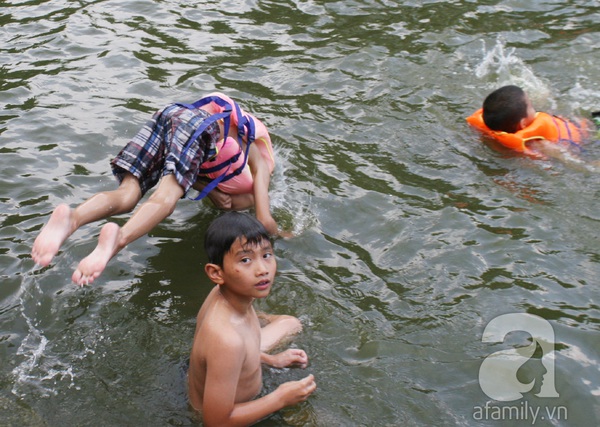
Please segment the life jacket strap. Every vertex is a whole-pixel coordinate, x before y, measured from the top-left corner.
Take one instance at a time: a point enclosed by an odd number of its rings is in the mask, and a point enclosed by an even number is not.
[[[567,120],[559,116],[553,115],[552,118],[555,125],[559,133],[558,137],[558,141],[565,142],[569,144],[571,148],[576,150],[580,153],[584,152],[583,147],[579,144],[575,142],[574,135],[572,135],[571,129],[568,124]],[[583,135],[585,133],[580,123],[575,121],[571,123],[579,133],[579,135]],[[561,128],[556,121],[562,121],[567,132],[567,138],[563,137],[561,132]]]
[[[224,182],[240,174],[246,166],[248,158],[250,145],[255,139],[255,123],[251,116],[242,115],[241,109],[237,103],[233,101],[233,106],[225,100],[217,96],[207,96],[191,104],[181,103],[176,104],[189,109],[197,109],[212,102],[224,108],[223,112],[214,114],[204,120],[196,130],[187,143],[182,155],[185,155],[193,143],[207,128],[207,127],[223,118],[224,133],[223,140],[227,141],[231,120],[231,115],[234,108],[235,109],[238,122],[237,131],[238,129],[237,141],[240,147],[240,151],[230,159],[222,163],[211,168],[200,169],[203,174],[208,173],[215,172],[226,167],[225,171],[206,185],[197,197],[191,200],[200,200],[217,187],[219,183]],[[244,135],[247,139],[243,162],[240,167],[230,173],[231,165],[237,161],[242,152]]]
[[[238,153],[237,153],[228,160],[224,162],[209,168],[205,168],[201,167],[199,168],[199,172],[204,175],[205,175],[216,172],[222,169],[231,164],[234,164],[239,158],[242,153],[240,150]]]

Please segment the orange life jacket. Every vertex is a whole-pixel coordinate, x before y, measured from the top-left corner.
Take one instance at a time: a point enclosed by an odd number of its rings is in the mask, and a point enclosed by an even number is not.
[[[543,112],[538,112],[533,122],[525,128],[514,133],[510,133],[490,130],[484,123],[482,115],[483,109],[479,109],[466,119],[469,124],[497,141],[506,147],[521,152],[530,152],[525,144],[529,141],[545,139],[551,142],[567,142],[579,145],[588,135],[586,128],[582,122],[578,123],[574,123],[560,117],[551,115]]]

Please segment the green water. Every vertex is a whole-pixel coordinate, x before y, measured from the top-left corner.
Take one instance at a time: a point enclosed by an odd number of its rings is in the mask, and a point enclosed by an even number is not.
[[[269,1],[3,1],[0,5],[0,195],[3,207],[0,217],[0,426],[135,426],[197,425],[186,404],[185,372],[197,312],[211,285],[203,274],[202,232],[219,213],[203,202],[181,201],[172,217],[117,255],[94,285],[82,289],[69,282],[73,269],[95,246],[101,223],[85,226],[68,240],[50,267],[37,269],[29,255],[36,235],[58,202],[75,206],[95,192],[116,188],[108,162],[156,109],[173,101],[189,102],[215,89],[229,94],[268,125],[279,157],[271,192],[275,217],[296,235],[276,243],[279,271],[277,284],[269,298],[256,304],[263,310],[299,316],[306,328],[293,344],[306,350],[311,362],[306,371],[265,371],[265,389],[314,373],[319,389],[306,403],[280,411],[259,426],[485,426],[523,425],[594,426],[600,424],[599,194],[598,144],[591,143],[565,162],[514,155],[482,141],[463,121],[493,88],[512,82],[528,90],[538,110],[585,117],[600,108],[600,6],[597,1]],[[530,313],[549,321],[554,333],[554,350],[541,359],[538,353],[518,371],[521,384],[532,381],[542,362],[554,357],[556,398],[535,396],[541,380],[522,399],[501,403],[486,396],[479,383],[480,366],[493,353],[530,344],[527,333],[511,332],[505,342],[481,342],[485,326],[505,313]],[[540,409],[538,418],[479,416],[486,403],[493,408]]]

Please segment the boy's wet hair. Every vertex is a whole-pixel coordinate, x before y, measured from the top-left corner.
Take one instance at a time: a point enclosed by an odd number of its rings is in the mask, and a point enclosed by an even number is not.
[[[492,130],[513,133],[519,130],[518,127],[520,121],[527,116],[527,107],[526,94],[519,86],[509,85],[500,88],[488,95],[484,101],[483,106],[483,120],[487,127]]]
[[[215,264],[222,267],[225,254],[229,252],[234,242],[239,239],[244,240],[246,245],[252,246],[261,244],[265,240],[271,242],[270,236],[263,225],[254,217],[246,213],[234,212],[227,212],[216,219],[211,223],[206,232],[204,246],[208,259],[209,263]]]

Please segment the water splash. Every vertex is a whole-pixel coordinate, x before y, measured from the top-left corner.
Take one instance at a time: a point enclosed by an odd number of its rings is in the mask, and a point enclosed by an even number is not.
[[[493,89],[506,85],[515,85],[520,87],[527,92],[533,103],[538,109],[543,108],[556,109],[556,103],[551,96],[551,91],[548,85],[541,79],[536,76],[531,68],[527,66],[523,60],[517,56],[515,48],[506,48],[506,42],[500,37],[496,40],[496,44],[489,50],[486,49],[486,45],[484,40],[482,50],[483,58],[481,62],[475,69],[475,74],[479,79],[489,78],[493,79]]]
[[[293,185],[287,180],[287,171],[294,166],[290,162],[291,151],[274,145],[274,154],[276,158],[276,167],[272,179],[272,184],[269,193],[272,209],[278,211],[278,216],[282,223],[284,229],[291,231],[293,235],[298,235],[316,224],[317,222],[312,205],[310,196],[304,192],[294,191]]]
[[[37,310],[41,305],[43,293],[35,279],[31,276],[25,276],[19,297],[18,296],[21,314],[28,328],[27,336],[22,341],[16,354],[23,359],[12,371],[14,382],[11,391],[15,396],[24,397],[31,393],[32,388],[40,395],[45,397],[58,394],[52,385],[58,380],[67,378],[70,382],[70,386],[74,385],[74,375],[72,371],[72,367],[61,361],[47,357],[47,348],[50,341],[44,334],[37,324],[36,317]]]

